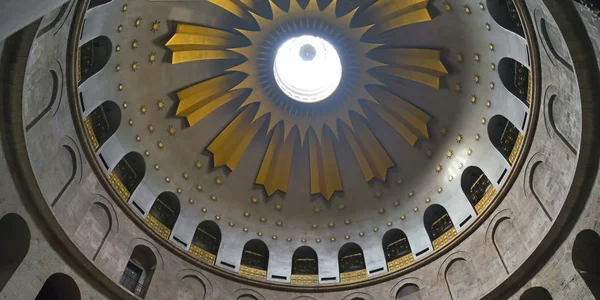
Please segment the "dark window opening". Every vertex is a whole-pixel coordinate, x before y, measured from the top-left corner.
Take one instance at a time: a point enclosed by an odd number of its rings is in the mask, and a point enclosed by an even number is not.
[[[266,271],[268,267],[269,253],[268,249],[265,243],[259,240],[252,240],[247,242],[243,250],[242,256],[241,265],[255,269],[264,270]]]
[[[341,247],[338,255],[339,269],[340,273],[343,273],[356,271],[366,269],[365,265],[364,256],[362,249],[357,244],[353,243],[348,243]]]
[[[133,152],[129,152],[117,165],[113,171],[117,179],[119,179],[123,186],[130,194],[134,192],[137,187],[141,182],[145,174],[145,163],[143,158],[140,154]]]
[[[297,275],[318,275],[318,260],[316,252],[310,247],[306,246],[302,246],[295,251],[293,255],[292,262],[292,274]]]
[[[80,52],[78,60],[80,74],[78,79],[79,83],[82,83],[100,71],[107,63],[110,58],[112,51],[112,42],[105,36],[100,36],[86,43],[80,47]]]
[[[384,236],[382,240],[382,244],[384,251],[385,257],[387,262],[403,257],[411,253],[411,249],[407,238],[405,234],[401,230],[397,229],[390,229]]]
[[[461,179],[461,186],[464,193],[467,197],[474,208],[484,196],[490,187],[492,186],[490,181],[480,168],[472,166],[466,169],[463,173]]]
[[[162,192],[155,201],[150,210],[150,214],[155,218],[161,223],[171,230],[172,230],[174,226],[180,211],[180,206],[179,201],[177,197],[174,193],[170,192]]]
[[[197,228],[192,241],[192,244],[212,254],[217,255],[218,250],[220,245],[221,237],[221,233],[219,228],[217,224],[212,221],[208,220],[200,223]]]
[[[488,133],[491,141],[494,146],[502,155],[506,160],[510,162],[510,157],[515,146],[519,138],[520,132],[509,120],[502,116],[496,114],[490,121],[488,125]]]
[[[431,241],[433,241],[441,236],[445,233],[454,228],[452,221],[447,212],[442,206],[435,204],[427,208],[424,214],[424,221],[425,227],[427,231]]]

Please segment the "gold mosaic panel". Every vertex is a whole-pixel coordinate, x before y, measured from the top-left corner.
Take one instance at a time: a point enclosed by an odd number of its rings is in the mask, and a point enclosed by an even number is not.
[[[457,235],[457,233],[455,227],[452,227],[451,229],[446,232],[441,236],[433,241],[433,246],[434,250],[436,250],[444,246],[445,245]]]
[[[292,274],[291,277],[291,282],[292,284],[305,285],[317,285],[318,283],[318,275],[296,275]]]
[[[146,218],[146,223],[161,236],[166,239],[169,239],[171,231],[163,224],[160,221],[150,214],[148,214]]]
[[[496,190],[494,186],[492,185],[486,192],[480,201],[475,205],[475,209],[478,215],[480,215],[489,205],[492,201],[496,194]]]
[[[511,165],[513,165],[519,152],[524,140],[523,135],[520,133],[519,133],[516,140],[513,148],[510,155],[509,156],[508,160]]]
[[[250,278],[260,280],[266,280],[267,276],[267,271],[253,268],[242,265],[240,267],[240,275]]]
[[[340,276],[340,282],[342,283],[346,283],[358,281],[363,280],[367,278],[367,273],[366,269],[362,269],[357,271],[341,273]]]
[[[532,71],[529,71],[528,82],[527,100],[527,103],[530,104],[531,104],[532,90]]]
[[[77,81],[78,85],[80,83],[82,78],[81,68],[81,49],[78,49],[77,54]]]
[[[100,146],[96,136],[93,129],[90,118],[88,117],[86,117],[84,121],[85,128],[88,134],[90,141],[90,142],[96,151],[98,150],[99,146]]]
[[[401,269],[415,261],[412,253],[410,253],[402,257],[396,259],[387,263],[389,273],[390,272],[395,271]]]
[[[118,177],[113,171],[109,176],[109,178],[111,182],[116,188],[121,197],[126,201],[130,198],[131,195],[124,185]]]
[[[196,258],[209,264],[214,264],[216,259],[215,255],[199,247],[192,244],[189,250],[190,254]]]

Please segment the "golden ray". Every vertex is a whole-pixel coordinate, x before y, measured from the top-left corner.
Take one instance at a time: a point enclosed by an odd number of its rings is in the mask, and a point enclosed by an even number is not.
[[[310,173],[311,181],[311,194],[321,194],[325,199],[329,201],[333,195],[335,191],[342,191],[343,189],[341,179],[333,145],[332,135],[330,128],[324,128],[323,137],[320,143],[313,129],[308,130],[309,142]]]
[[[361,117],[353,113],[352,118],[352,122],[354,126],[354,130],[344,124],[340,127],[344,135],[347,139],[361,169],[364,177],[366,181],[371,181],[374,177],[385,182],[388,169],[394,166],[394,163],[385,150],[374,135],[361,119]]]
[[[287,140],[284,139],[283,130],[283,123],[279,123],[275,128],[258,174],[255,183],[263,185],[268,196],[271,196],[275,191],[279,190],[283,192],[287,192],[293,154],[295,146],[298,130],[292,130],[292,133]]]
[[[430,0],[380,0],[363,11],[368,24],[353,29],[350,24],[360,7],[342,16],[336,16],[337,0],[320,10],[316,0],[310,0],[304,10],[295,0],[291,0],[287,11],[268,0],[273,18],[265,18],[258,0],[208,0],[249,24],[258,24],[259,30],[239,29],[234,32],[200,26],[179,24],[176,32],[166,45],[173,53],[172,64],[205,60],[246,59],[243,63],[232,67],[223,74],[178,92],[180,102],[177,112],[178,116],[186,117],[191,127],[219,107],[247,93],[247,97],[239,107],[242,111],[208,147],[215,157],[215,167],[225,165],[232,170],[261,126],[267,125],[267,133],[271,138],[255,182],[264,186],[268,195],[287,190],[294,147],[299,136],[301,145],[308,141],[311,175],[311,194],[320,194],[329,201],[335,192],[343,189],[333,142],[342,134],[346,137],[367,182],[375,178],[385,182],[387,171],[394,163],[368,126],[369,120],[364,109],[369,109],[388,123],[411,145],[415,145],[419,138],[429,138],[427,125],[432,119],[419,108],[389,92],[369,71],[411,80],[435,88],[440,87],[440,78],[449,73],[441,62],[441,51],[413,48],[387,48],[360,40],[366,32],[382,33],[403,26],[432,20],[426,7]],[[258,57],[263,54],[261,48],[271,36],[273,29],[292,21],[308,18],[324,20],[342,36],[349,40],[348,45],[356,58],[351,69],[356,83],[349,86],[342,96],[327,109],[312,111],[271,98],[268,89],[264,89],[261,81]],[[233,142],[237,139],[244,142],[239,145]]]
[[[258,131],[264,123],[264,118],[257,122],[251,124],[256,112],[256,106],[249,106],[244,109],[215,139],[206,149],[213,154],[214,163],[214,167],[219,167],[225,165],[232,171],[234,170],[241,157]]]

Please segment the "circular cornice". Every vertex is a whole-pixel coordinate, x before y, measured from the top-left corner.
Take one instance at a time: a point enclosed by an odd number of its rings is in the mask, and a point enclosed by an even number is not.
[[[466,238],[482,224],[486,221],[510,189],[523,166],[525,154],[530,148],[539,111],[540,87],[538,46],[532,28],[532,24],[524,4],[520,1],[516,1],[518,13],[522,20],[526,20],[524,26],[526,38],[530,48],[529,54],[532,68],[532,82],[530,114],[527,125],[529,129],[526,133],[524,139],[524,144],[505,183],[499,191],[491,205],[478,217],[476,221],[449,243],[440,249],[435,251],[405,268],[398,271],[377,276],[359,282],[340,284],[321,284],[317,286],[299,286],[288,284],[261,281],[240,277],[239,275],[196,260],[186,252],[161,237],[146,225],[127,204],[121,200],[117,191],[103,171],[95,157],[95,151],[88,141],[87,134],[84,128],[80,104],[77,98],[76,74],[75,70],[76,64],[76,55],[69,55],[68,70],[70,77],[68,85],[70,100],[77,133],[82,144],[84,152],[94,172],[106,190],[113,199],[138,227],[164,247],[186,261],[203,269],[232,280],[264,288],[296,292],[325,292],[345,290],[363,287],[387,281],[417,269],[445,254],[451,249]],[[75,19],[80,21],[73,24],[71,36],[79,36],[82,29],[81,21],[87,5],[78,5],[75,15]],[[69,53],[76,53],[78,45],[76,40],[72,39],[69,43]]]

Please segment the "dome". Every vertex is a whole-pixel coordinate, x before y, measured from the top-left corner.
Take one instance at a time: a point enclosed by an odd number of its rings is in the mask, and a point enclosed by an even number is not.
[[[594,7],[552,0],[492,0],[477,2],[410,0],[294,0],[124,1],[120,0],[54,1],[55,10],[45,11],[30,7],[40,18],[6,39],[2,55],[5,77],[15,81],[1,85],[7,96],[3,154],[10,200],[0,225],[31,228],[5,237],[24,244],[11,251],[18,255],[33,236],[49,243],[40,248],[58,254],[69,270],[49,273],[32,297],[51,297],[57,286],[93,298],[206,299],[463,299],[560,296],[544,272],[533,268],[536,263],[551,270],[563,248],[573,252],[572,264],[581,274],[575,292],[599,295],[595,279],[584,274],[600,274],[592,254],[600,238],[590,223],[598,213],[595,199],[598,154],[593,128],[597,123],[596,94],[587,84],[598,78],[598,67],[591,58],[598,55],[597,38],[589,29],[599,24]],[[4,284],[16,294],[12,278]]]

